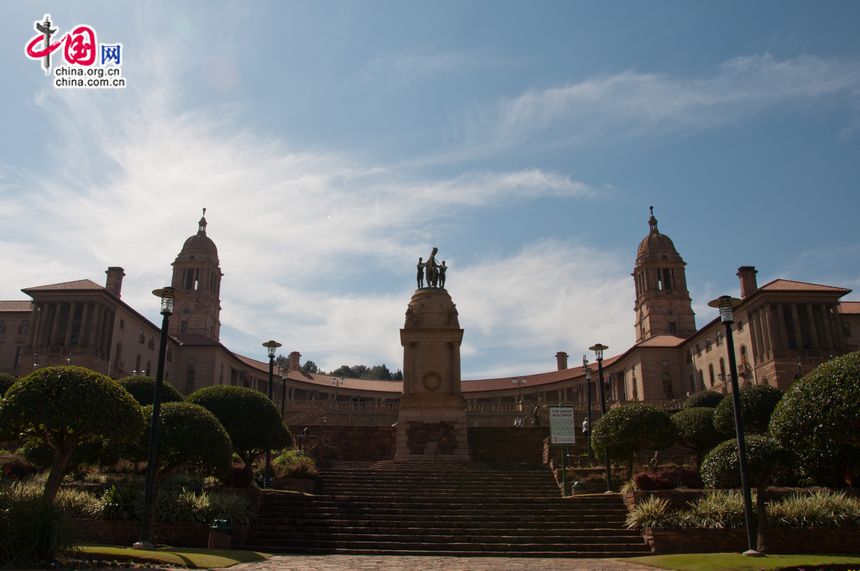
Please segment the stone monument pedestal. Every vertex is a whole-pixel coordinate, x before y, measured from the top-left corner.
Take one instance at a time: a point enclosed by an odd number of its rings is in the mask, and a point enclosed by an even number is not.
[[[405,325],[401,332],[401,343],[404,347],[403,388],[400,404],[396,438],[395,460],[424,459],[469,461],[465,402],[460,391],[460,347],[463,331],[459,326],[457,311],[447,291],[441,288],[423,288],[416,291],[408,306]]]

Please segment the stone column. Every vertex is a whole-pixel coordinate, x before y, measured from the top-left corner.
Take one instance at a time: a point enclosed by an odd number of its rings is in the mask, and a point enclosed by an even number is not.
[[[49,335],[46,344],[47,348],[53,346],[56,342],[59,333],[59,329],[61,309],[61,304],[55,302],[52,304],[54,308],[53,314],[53,318]]]
[[[750,336],[752,359],[753,364],[757,364],[761,362],[760,351],[760,347],[755,312],[747,312],[747,320],[750,331]]]
[[[456,460],[468,461],[470,457],[468,445],[465,402],[461,393],[460,362],[460,347],[463,331],[459,326],[457,311],[447,291],[440,288],[425,288],[416,291],[409,303],[404,327],[401,331],[401,343],[404,348],[403,387],[400,404],[397,428],[395,460],[423,459]]]
[[[795,334],[796,341],[798,350],[802,350],[806,349],[805,344],[803,337],[802,330],[797,307],[797,304],[790,304],[793,327]]]
[[[762,309],[763,315],[763,329],[765,337],[765,345],[769,357],[773,359],[773,338],[771,308],[769,304],[765,304]]]
[[[88,321],[90,316],[89,313],[91,303],[85,301],[83,304],[78,336],[78,345],[82,350],[88,346],[89,329],[89,325]]]
[[[811,340],[811,344],[812,348],[819,349],[821,346],[820,341],[818,336],[816,320],[815,320],[811,303],[806,304],[807,316],[810,323]]]
[[[71,344],[71,339],[73,331],[74,316],[79,302],[70,302],[66,326],[63,342],[64,351],[69,352]]]
[[[788,349],[788,341],[785,323],[785,317],[783,304],[776,304],[775,308],[780,342],[780,347],[783,351]]]
[[[34,302],[33,310],[30,314],[35,316],[32,323],[30,325],[28,340],[28,346],[33,350],[36,346],[37,332],[44,317],[43,313],[44,313],[40,303]]]
[[[829,349],[834,349],[835,347],[830,327],[828,310],[826,304],[818,304],[817,307],[820,319],[825,342],[826,348]]]

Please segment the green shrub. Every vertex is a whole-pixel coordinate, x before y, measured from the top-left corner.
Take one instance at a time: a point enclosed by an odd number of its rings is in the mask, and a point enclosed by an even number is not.
[[[201,492],[181,488],[172,490],[162,490],[159,494],[155,510],[155,517],[157,521],[164,522],[187,523],[208,523],[212,520],[209,494],[205,491]]]
[[[723,400],[725,395],[711,390],[693,394],[687,398],[683,406],[685,409],[699,407],[716,408]]]
[[[860,480],[860,402],[860,352],[854,352],[828,361],[794,383],[774,411],[770,425],[770,430],[774,437],[797,454],[804,472],[816,482],[830,486],[842,486],[852,474],[854,483]]]
[[[696,501],[688,504],[688,508],[681,517],[681,525],[685,527],[706,528],[737,528],[745,526],[743,498],[741,492],[735,490],[709,492]]]
[[[629,475],[632,475],[632,463],[634,455],[641,450],[650,449],[663,449],[675,440],[675,431],[670,416],[664,411],[652,406],[639,404],[630,404],[611,409],[594,424],[591,436],[591,445],[599,459],[605,458],[605,450],[608,446],[609,457],[616,462],[626,462]]]
[[[283,453],[274,458],[272,463],[274,474],[276,478],[315,478],[318,474],[315,461],[309,456],[298,450],[291,450]]]
[[[678,514],[670,509],[670,502],[666,499],[662,499],[652,496],[637,503],[633,509],[629,512],[626,518],[625,525],[628,529],[642,529],[651,527],[656,528],[671,528],[678,527]]]
[[[234,450],[243,461],[246,471],[250,472],[254,463],[265,451],[267,446],[274,450],[279,450],[291,445],[291,436],[276,407],[263,393],[249,388],[221,385],[216,385],[202,388],[188,396],[187,402],[199,405],[210,411],[216,416],[228,433]]]
[[[220,519],[227,520],[230,526],[241,525],[248,525],[253,515],[251,508],[251,500],[247,497],[240,494],[225,492],[217,492],[213,491],[209,496],[210,504],[210,512],[212,519]]]
[[[677,441],[694,450],[697,465],[701,464],[703,455],[724,439],[714,426],[714,408],[695,407],[684,409],[673,415],[671,419],[677,434]]]
[[[791,452],[783,448],[773,438],[753,435],[745,439],[747,455],[748,478],[750,486],[764,487],[772,483],[777,476],[792,470],[795,460]],[[731,439],[720,444],[705,457],[700,469],[702,479],[707,486],[714,488],[724,488],[737,487],[741,484],[736,439]]]
[[[19,488],[20,484],[0,488],[0,566],[6,567],[33,566],[41,566],[54,559],[60,554],[73,551],[77,541],[70,518],[60,508],[41,496],[41,488],[34,494],[27,490]]]
[[[117,381],[120,385],[124,387],[141,406],[153,405],[154,392],[156,381],[155,377],[140,375],[135,375],[126,377]],[[161,402],[181,402],[184,400],[181,394],[174,386],[163,380],[161,391]]]
[[[97,497],[88,491],[72,488],[61,488],[58,493],[55,499],[55,504],[65,513],[74,518],[96,519],[103,517],[103,502]]]
[[[836,493],[829,491],[816,491],[805,494],[794,494],[778,502],[768,504],[768,512],[771,523],[780,527],[813,528],[822,527],[827,528],[850,527],[860,527],[860,499],[845,494],[841,492]]]
[[[141,487],[127,484],[113,484],[105,490],[101,499],[103,512],[103,518],[111,520],[137,520],[141,517],[139,509],[142,505],[143,501],[143,491]]]
[[[45,500],[53,500],[77,445],[109,438],[116,443],[134,439],[143,429],[144,420],[138,405],[127,391],[106,376],[81,367],[44,367],[18,380],[7,392],[0,411],[0,424],[11,427],[28,440],[38,440],[54,450],[50,475],[45,488]]]
[[[767,385],[751,385],[740,390],[739,394],[745,434],[763,434],[767,432],[771,414],[782,397],[782,392],[775,388]],[[733,399],[729,396],[722,401],[715,409],[714,416],[714,425],[719,432],[726,436],[735,434]]]

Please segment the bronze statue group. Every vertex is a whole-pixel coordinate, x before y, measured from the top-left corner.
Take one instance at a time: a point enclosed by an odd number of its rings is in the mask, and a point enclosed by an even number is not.
[[[439,266],[436,261],[436,255],[439,249],[434,247],[426,262],[423,261],[423,258],[419,257],[417,265],[417,278],[418,288],[421,289],[425,287],[425,278],[426,280],[426,287],[435,288],[445,288],[447,266],[444,259]]]

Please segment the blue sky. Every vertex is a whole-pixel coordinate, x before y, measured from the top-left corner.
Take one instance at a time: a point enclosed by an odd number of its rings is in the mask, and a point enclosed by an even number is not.
[[[102,282],[107,265],[125,267],[124,299],[155,321],[158,302],[147,292],[168,282],[171,263],[204,208],[222,260],[222,341],[243,355],[264,356],[260,343],[272,337],[328,369],[346,363],[400,365],[399,329],[413,289],[415,260],[437,245],[449,266],[448,285],[464,326],[463,371],[466,379],[552,370],[555,351],[566,350],[575,360],[594,342],[603,341],[612,355],[633,343],[633,263],[637,244],[646,233],[649,204],[688,264],[687,277],[699,325],[714,316],[705,302],[725,292],[737,294],[737,266],[756,265],[760,284],[778,276],[860,289],[857,213],[860,209],[860,4],[853,2],[473,2],[3,2],[0,23],[0,65],[4,71],[0,141],[0,207],[4,221],[0,299],[21,299],[21,287],[84,278]],[[57,90],[23,50],[44,12],[64,31],[89,23],[103,42],[123,42],[125,91]]]

